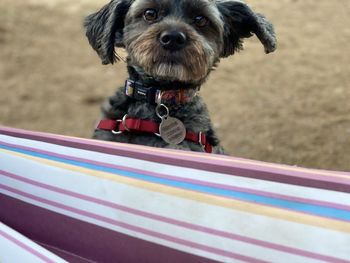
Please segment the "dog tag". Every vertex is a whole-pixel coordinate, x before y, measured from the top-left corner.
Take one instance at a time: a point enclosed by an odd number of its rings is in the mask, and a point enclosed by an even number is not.
[[[186,136],[186,129],[184,125],[179,119],[171,117],[164,117],[166,118],[162,118],[162,121],[159,128],[161,138],[166,142],[170,144],[177,145],[184,141],[184,140]]]

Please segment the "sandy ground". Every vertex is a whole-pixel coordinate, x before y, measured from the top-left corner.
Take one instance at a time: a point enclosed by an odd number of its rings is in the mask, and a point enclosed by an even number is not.
[[[223,61],[202,90],[216,127],[226,149],[235,156],[301,166],[343,170],[350,170],[350,76],[349,72],[350,52],[350,0],[331,1],[327,0],[251,0],[247,2],[260,12],[266,14],[275,25],[279,41],[279,50],[271,55],[265,55],[257,39],[246,40],[245,51]],[[124,63],[113,66],[102,66],[85,39],[82,24],[83,17],[96,10],[107,1],[97,0],[74,1],[68,0],[0,0],[0,125],[90,138],[101,102],[123,83],[126,76]]]

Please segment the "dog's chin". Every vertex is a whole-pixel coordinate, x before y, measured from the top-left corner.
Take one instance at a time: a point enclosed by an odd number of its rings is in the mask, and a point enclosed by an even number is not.
[[[180,63],[168,62],[160,62],[155,64],[151,67],[143,67],[146,74],[151,76],[155,78],[155,79],[159,79],[167,81],[176,81],[190,83],[195,83],[200,81],[206,77],[207,73],[203,71],[201,72],[197,71],[195,72],[190,68]]]
[[[150,69],[150,74],[155,77],[160,79],[172,81],[180,81],[187,82],[198,76],[193,76],[186,68],[184,65],[177,63],[167,62],[163,62]]]

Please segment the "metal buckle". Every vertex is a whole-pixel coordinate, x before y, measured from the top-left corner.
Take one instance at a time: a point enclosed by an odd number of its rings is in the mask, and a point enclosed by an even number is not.
[[[162,122],[169,117],[170,111],[169,113],[169,109],[166,105],[162,104],[158,104],[156,107],[156,114],[162,121]],[[164,108],[165,112],[165,115],[162,115],[161,110],[161,108]],[[161,137],[162,137],[160,133],[160,130],[158,133],[154,133],[156,136]]]
[[[198,141],[199,145],[203,147],[204,150],[205,148],[205,146],[202,141],[202,137],[203,133],[201,132],[199,132],[199,138],[198,139],[199,143]]]
[[[156,91],[155,99],[155,103],[158,105],[160,105],[162,102],[163,91],[159,90]]]
[[[170,113],[169,110],[169,108],[164,104],[158,104],[156,108],[156,114],[159,118],[163,120],[164,118],[168,118]],[[162,113],[159,111],[161,111],[161,108],[165,109],[165,113],[163,116]]]
[[[126,113],[123,118],[124,119],[118,120],[116,120],[117,124],[117,129],[118,127],[118,126],[121,122],[122,123],[125,129],[125,130],[129,132],[130,131],[126,125],[126,120],[128,116]],[[114,130],[110,131],[115,135],[119,135],[123,133],[123,131],[119,131]]]
[[[130,132],[130,131],[126,124],[126,120],[128,116],[129,115],[125,114],[122,120],[122,123],[126,131]]]
[[[111,130],[112,134],[117,135],[124,133],[121,131],[112,130],[112,132]],[[117,124],[117,129],[119,125],[119,123],[122,123],[122,120],[116,120]]]

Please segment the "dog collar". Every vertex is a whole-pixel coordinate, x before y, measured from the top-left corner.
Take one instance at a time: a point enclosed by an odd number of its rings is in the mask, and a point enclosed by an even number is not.
[[[134,81],[130,80],[126,80],[125,85],[125,94],[130,97],[136,100],[145,101],[153,105],[165,104],[168,105],[174,105],[185,104],[189,102],[196,96],[199,89],[198,88],[176,89],[168,90],[164,90],[154,87],[145,86],[141,83]]]
[[[96,129],[110,131],[117,136],[117,135],[125,132],[134,133],[142,132],[147,133],[154,134],[159,136],[159,130],[160,124],[154,121],[138,119],[134,118],[128,118],[126,114],[123,119],[119,120],[105,119],[100,121]],[[197,133],[190,131],[186,131],[186,135],[185,140],[193,142],[198,144],[203,147],[204,151],[208,153],[212,153],[213,146],[209,143],[206,134],[201,132]]]

